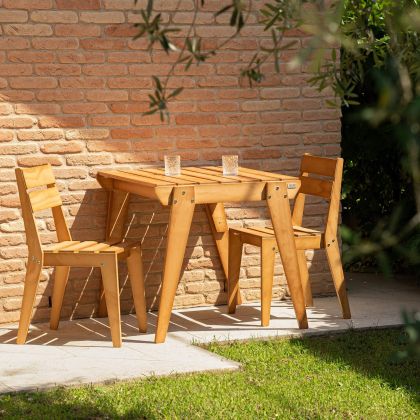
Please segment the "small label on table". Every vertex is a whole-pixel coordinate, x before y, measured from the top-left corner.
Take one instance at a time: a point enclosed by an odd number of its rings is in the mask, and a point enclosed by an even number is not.
[[[288,183],[287,186],[288,189],[295,189],[297,188],[297,184],[295,183]]]

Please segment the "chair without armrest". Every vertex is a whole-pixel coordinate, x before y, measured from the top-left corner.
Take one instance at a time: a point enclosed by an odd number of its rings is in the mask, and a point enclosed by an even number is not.
[[[16,176],[28,249],[28,259],[23,298],[17,340],[17,344],[24,344],[28,333],[33,307],[42,267],[47,266],[56,266],[54,282],[50,323],[51,329],[57,329],[59,322],[62,304],[70,267],[100,267],[108,312],[113,347],[122,347],[118,274],[118,260],[126,260],[133,294],[136,313],[140,332],[146,332],[147,326],[144,283],[140,243],[133,243],[112,244],[106,242],[100,243],[93,241],[73,241],[64,217],[62,203],[51,166],[48,164],[30,168],[16,168]],[[50,246],[42,246],[35,220],[34,212],[51,209],[55,225],[58,242]]]
[[[304,293],[306,306],[313,306],[312,294],[305,254],[305,250],[312,249],[325,249],[336,292],[341,306],[343,318],[347,319],[351,318],[351,314],[345,284],[344,274],[341,262],[340,251],[337,236],[339,217],[340,200],[343,166],[343,158],[332,159],[305,154],[301,161],[300,175],[301,185],[296,197],[292,217],[295,243],[297,250],[300,276]],[[237,291],[243,243],[247,243],[261,248],[261,277],[262,315],[261,322],[264,327],[269,325],[272,292],[274,261],[275,253],[278,249],[273,229],[257,227],[229,229],[229,276],[228,307],[229,313],[234,313],[236,309],[236,302],[235,298]],[[306,194],[319,197],[329,202],[328,210],[324,232],[306,228],[302,226]]]

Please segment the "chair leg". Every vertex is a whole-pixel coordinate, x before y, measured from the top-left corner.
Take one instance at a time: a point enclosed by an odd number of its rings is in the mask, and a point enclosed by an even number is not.
[[[335,241],[330,241],[325,248],[329,265],[337,295],[342,309],[343,319],[351,319],[351,313],[346,290],[345,279],[340,256],[340,251],[337,239],[333,240]]]
[[[52,300],[52,307],[50,317],[50,328],[55,331],[58,328],[63,299],[69,275],[70,267],[66,266],[56,266],[55,271],[53,291]]]
[[[272,240],[268,241],[263,240],[261,248],[261,313],[262,311],[261,320],[261,326],[269,326],[271,307],[272,293],[273,283],[274,269],[275,247]]]
[[[129,274],[135,309],[139,327],[139,331],[144,333],[147,332],[147,320],[146,303],[145,294],[144,277],[142,261],[141,249],[138,247],[132,249],[128,258],[127,259],[127,263]]]
[[[103,258],[101,265],[102,282],[103,282],[105,298],[109,321],[113,346],[116,347],[121,347],[122,344],[121,331],[120,298],[119,297],[118,268],[117,254],[114,255],[110,255]]]
[[[238,304],[239,282],[240,268],[241,264],[243,244],[240,236],[237,232],[229,231],[229,242],[228,265],[228,313],[233,314],[236,310],[236,305]]]
[[[309,279],[309,275],[306,258],[304,250],[299,250],[297,251],[300,276],[305,299],[306,307],[313,307],[313,300],[310,281]]]
[[[18,332],[17,337],[17,344],[24,344],[26,340],[30,323],[37,288],[39,281],[42,265],[43,264],[37,264],[33,262],[29,262],[27,267],[27,271],[25,279],[21,313],[20,316]]]

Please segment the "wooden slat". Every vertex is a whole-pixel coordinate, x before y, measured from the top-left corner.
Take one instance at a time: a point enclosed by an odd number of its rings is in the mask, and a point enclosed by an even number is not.
[[[23,168],[22,171],[26,186],[27,189],[29,189],[41,186],[45,186],[51,184],[55,184],[55,178],[50,165],[46,164],[47,165],[43,165],[30,168]]]
[[[254,231],[268,235],[274,235],[274,230],[272,228],[262,227],[253,226],[248,229],[254,230]]]
[[[302,157],[301,164],[301,172],[303,173],[305,172],[311,174],[315,174],[323,176],[334,177],[337,161],[337,159],[307,155],[306,154]]]
[[[127,176],[127,178],[138,183],[140,182],[147,185],[155,187],[158,186],[174,185],[174,183],[164,178],[161,178],[152,174],[149,174],[142,170],[122,170],[118,172],[120,172]]]
[[[84,241],[77,244],[74,244],[60,249],[59,252],[77,252],[89,247],[90,246],[98,244],[96,241]]]
[[[227,176],[223,175],[223,168],[221,167],[211,166],[207,166],[203,168],[213,172],[223,177],[229,179],[233,179],[240,182],[254,182],[259,180],[256,178],[252,178],[249,176],[239,176],[241,175],[235,176]]]
[[[219,174],[207,169],[199,167],[188,167],[187,170],[196,174],[201,177],[205,177],[207,179],[220,183],[233,183],[237,182],[236,180],[231,177],[224,177]]]
[[[141,169],[143,170],[138,170],[132,171],[132,172],[153,180],[159,180],[157,181],[162,182],[166,183],[161,185],[173,185],[171,186],[180,185],[191,185],[191,182],[180,179],[177,177],[168,177],[166,176],[162,173],[154,173],[155,169]]]
[[[273,236],[273,232],[266,232],[255,227],[250,227],[248,228],[243,228],[233,229],[235,230],[246,233],[250,235],[255,235],[261,237],[268,238]]]
[[[50,187],[46,189],[33,191],[29,192],[29,196],[33,212],[48,209],[54,207],[61,206],[62,203],[58,189],[54,186],[55,187]]]
[[[80,250],[79,252],[82,253],[98,253],[102,252],[111,246],[109,245],[111,244],[103,243],[96,243]]]
[[[188,182],[190,185],[193,184],[198,184],[205,183],[204,181],[196,177],[187,175],[184,172],[184,168],[181,169],[181,174],[172,176],[167,175],[166,176],[163,168],[148,168],[147,171],[157,175],[162,176],[169,179],[171,181],[177,182],[180,180]]]
[[[299,231],[301,232],[310,234],[315,235],[321,234],[321,232],[313,229],[305,228],[301,226],[298,226],[294,225],[293,228],[295,231]]]
[[[326,199],[330,199],[331,195],[332,188],[333,182],[309,177],[301,176],[301,186],[299,192],[304,194],[317,196],[322,197]]]
[[[239,167],[239,174],[241,174],[245,176],[252,176],[262,181],[269,180],[282,180],[283,176],[277,174],[264,172],[265,171],[261,171],[249,168]]]
[[[45,250],[47,252],[51,252],[56,253],[61,249],[71,245],[80,243],[80,241],[63,241],[48,247],[46,247]]]

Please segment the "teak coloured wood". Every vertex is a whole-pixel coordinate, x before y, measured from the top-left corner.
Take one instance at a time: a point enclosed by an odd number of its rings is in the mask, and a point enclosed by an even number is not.
[[[330,269],[336,291],[342,310],[343,318],[351,318],[351,314],[346,290],[337,237],[341,184],[342,180],[343,162],[341,158],[335,159],[304,155],[301,164],[300,187],[296,196],[292,219],[286,223],[276,227],[279,222],[280,214],[287,217],[288,211],[278,211],[280,206],[286,207],[287,192],[281,183],[269,182],[267,189],[267,200],[273,223],[273,229],[257,227],[247,228],[234,228],[229,230],[229,282],[237,288],[240,266],[242,247],[245,242],[261,248],[262,326],[268,326],[270,316],[271,294],[275,251],[280,251],[291,295],[295,295],[294,304],[297,317],[300,322],[304,322],[304,314],[301,310],[303,303],[299,300],[301,295],[298,291],[291,289],[298,287],[296,283],[290,283],[290,279],[296,277],[296,270],[299,270],[306,306],[313,306],[313,301],[305,253],[305,249],[318,249],[325,248]],[[303,214],[306,195],[312,195],[324,198],[329,201],[325,232],[318,231],[302,227]],[[228,297],[229,303],[229,312],[234,314],[236,307],[236,288],[230,288]],[[295,246],[284,242],[294,237]],[[278,236],[282,229],[290,230],[287,234]],[[286,260],[290,258],[290,262],[285,264]],[[281,243],[281,247],[276,246]]]
[[[300,328],[307,328],[307,323],[303,292],[300,281],[298,260],[294,243],[289,200],[294,198],[300,186],[300,178],[245,168],[239,168],[238,176],[224,176],[221,167],[184,167],[180,176],[165,176],[163,168],[150,168],[135,170],[115,170],[99,171],[97,175],[98,182],[109,191],[109,199],[107,229],[107,239],[122,240],[124,224],[126,217],[126,200],[129,194],[135,194],[143,197],[157,200],[163,205],[171,207],[164,270],[155,341],[160,343],[165,341],[176,290],[178,283],[195,204],[204,204],[226,278],[237,278],[228,265],[229,245],[229,234],[223,202],[267,201],[279,243],[287,244],[284,253],[284,263],[298,322]],[[240,303],[239,285],[228,281],[228,289],[232,289],[234,296],[228,306]],[[267,198],[268,192],[272,187],[275,191],[272,202]],[[277,193],[277,186],[283,195],[275,198]]]
[[[73,241],[64,217],[60,196],[55,184],[55,180],[50,164],[31,168],[16,168],[16,175],[29,254],[17,340],[17,344],[24,344],[27,336],[41,270],[43,266],[56,266],[52,302],[50,325],[51,329],[58,329],[60,314],[70,267],[100,267],[106,304],[108,310],[112,342],[114,347],[121,347],[121,330],[118,273],[118,260],[127,260],[135,307],[140,331],[146,333],[146,311],[141,252],[139,244],[118,243],[113,239],[114,225],[110,229],[112,242],[99,243],[95,241]],[[51,209],[56,229],[58,242],[49,246],[42,246],[34,217],[36,211]],[[124,209],[124,201],[116,200],[121,208]],[[118,222],[121,212],[114,217]],[[121,233],[116,229],[117,235]]]

